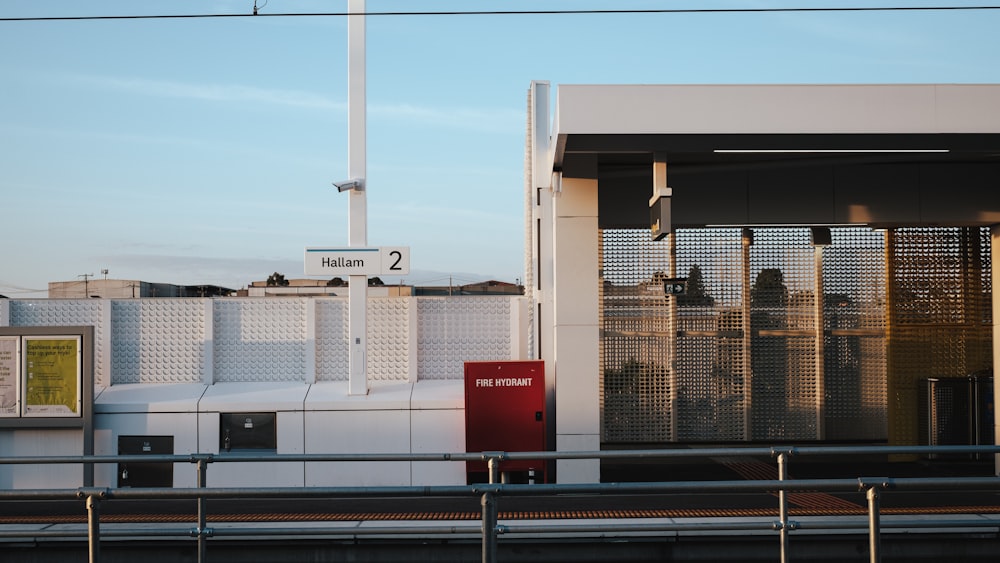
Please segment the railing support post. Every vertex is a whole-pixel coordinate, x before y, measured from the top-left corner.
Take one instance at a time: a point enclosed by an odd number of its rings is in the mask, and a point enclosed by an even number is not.
[[[493,492],[486,492],[481,496],[482,514],[482,563],[496,563],[497,559],[497,533],[498,513],[495,496]]]
[[[100,499],[94,494],[87,495],[86,505],[88,513],[88,531],[89,563],[97,563],[100,561]]]
[[[880,544],[880,497],[878,489],[876,485],[867,487],[866,494],[868,505],[869,529],[869,541],[870,563],[881,563]]]
[[[499,460],[497,456],[491,455],[488,459],[487,463],[488,471],[488,480],[489,484],[495,484],[499,482]]]
[[[783,488],[779,490],[779,510],[780,528],[779,532],[780,542],[780,559],[781,563],[788,563],[788,558],[789,538],[788,534],[789,528],[787,491]],[[788,475],[787,462],[787,453],[782,452],[777,455],[778,473],[778,477],[779,481],[785,481]]]
[[[207,559],[207,513],[206,500],[203,496],[199,495],[197,502],[198,521],[197,524],[197,539],[198,563],[206,563]],[[207,487],[207,465],[209,460],[205,458],[199,458],[197,462],[197,486],[201,489]]]

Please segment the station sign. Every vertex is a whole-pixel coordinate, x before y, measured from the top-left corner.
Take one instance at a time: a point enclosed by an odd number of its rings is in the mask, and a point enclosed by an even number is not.
[[[409,247],[350,247],[344,248],[310,247],[305,249],[304,260],[304,275],[321,277],[361,275],[370,276],[409,275],[410,257]]]

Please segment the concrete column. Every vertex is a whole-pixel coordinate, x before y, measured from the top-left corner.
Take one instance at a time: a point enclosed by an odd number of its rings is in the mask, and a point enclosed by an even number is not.
[[[597,179],[562,178],[561,194],[553,199],[553,280],[552,303],[553,314],[552,361],[555,378],[556,450],[564,451],[600,450],[599,351],[599,309],[598,216]],[[559,460],[556,473],[558,482],[600,482],[600,460],[578,460]]]

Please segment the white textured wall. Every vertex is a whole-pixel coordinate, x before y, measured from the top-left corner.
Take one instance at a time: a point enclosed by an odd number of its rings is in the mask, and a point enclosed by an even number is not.
[[[40,299],[3,301],[0,320],[9,317],[9,326],[95,326],[95,383],[99,388],[118,384],[257,382],[297,382],[346,381],[348,377],[346,298],[295,298],[64,300]],[[500,296],[460,296],[452,297],[381,297],[368,299],[369,382],[462,379],[464,361],[521,359],[521,327],[512,325],[524,298]]]
[[[368,350],[369,394],[360,396],[347,393],[348,363],[347,299],[326,297],[183,299],[63,299],[3,300],[0,321],[11,326],[95,326],[95,453],[116,453],[119,435],[173,435],[176,453],[211,453],[219,456],[219,413],[275,412],[277,420],[277,453],[451,453],[464,450],[464,361],[524,360],[523,297],[491,296],[381,297],[368,299]],[[209,485],[267,486],[333,484],[464,484],[464,462],[326,463],[219,463],[210,464]],[[27,453],[42,455],[63,454],[81,438],[78,432],[50,443],[41,438],[47,430],[0,431],[0,456]],[[44,473],[46,487],[81,486],[81,471],[70,467]],[[35,487],[31,468],[0,471],[0,483]],[[194,467],[175,466],[174,486],[191,486]],[[114,485],[115,468],[104,465],[94,473],[99,485]]]
[[[308,350],[306,344],[306,299],[289,298],[217,300],[213,302],[214,334],[214,358],[213,379],[217,382],[304,381]]]
[[[110,301],[112,321],[110,331],[112,383],[186,383],[203,381],[205,375],[206,331],[211,325],[206,323],[204,300],[196,299],[147,300]]]
[[[464,361],[495,361],[517,359],[518,337],[511,334],[511,319],[521,298],[514,301],[507,297],[418,297],[418,360],[417,379],[463,379]]]

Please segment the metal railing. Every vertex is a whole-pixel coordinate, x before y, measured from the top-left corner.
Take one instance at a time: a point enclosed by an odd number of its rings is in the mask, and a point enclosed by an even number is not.
[[[1000,476],[982,476],[897,478],[879,477],[789,479],[788,467],[792,458],[805,456],[940,455],[1000,454],[1000,446],[811,446],[807,447],[755,447],[556,452],[499,452],[420,454],[282,454],[254,455],[240,454],[140,455],[0,457],[0,465],[98,464],[125,463],[190,463],[196,466],[198,486],[191,488],[132,488],[84,487],[69,489],[0,490],[0,501],[82,500],[86,502],[89,562],[100,562],[101,537],[195,537],[199,563],[207,563],[207,544],[210,537],[280,536],[432,535],[479,534],[481,538],[483,563],[496,563],[499,536],[532,533],[568,535],[590,533],[698,531],[774,531],[779,535],[781,562],[788,563],[789,533],[796,530],[867,530],[869,562],[881,562],[881,529],[892,526],[911,528],[988,528],[995,534],[1000,532],[1000,519],[931,519],[888,524],[881,521],[881,494],[894,491],[1000,491]],[[213,499],[245,499],[361,498],[479,497],[482,517],[479,526],[383,526],[359,528],[268,528],[259,526],[216,529],[208,527],[206,502]],[[537,497],[553,495],[595,495],[756,493],[769,495],[778,492],[778,521],[732,521],[712,518],[695,522],[639,522],[551,524],[535,522],[523,524],[500,524],[497,500],[504,497]],[[411,461],[487,462],[489,484],[417,486],[275,487],[207,487],[207,470],[213,462],[280,462]],[[708,458],[717,457],[769,457],[777,461],[777,480],[664,481],[566,484],[511,484],[501,482],[500,463],[508,460],[651,459]],[[101,532],[101,506],[105,501],[130,500],[196,500],[198,519],[194,528],[120,529]],[[789,519],[788,493],[793,492],[864,493],[867,501],[867,523],[841,519],[803,522]],[[0,530],[0,538],[52,538],[83,537],[82,530]]]

